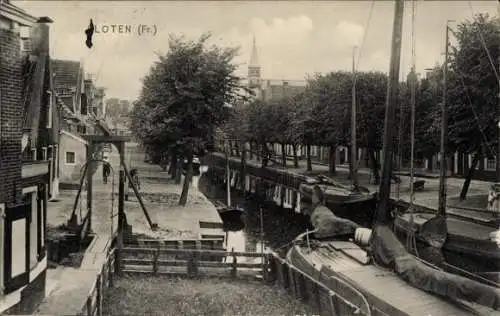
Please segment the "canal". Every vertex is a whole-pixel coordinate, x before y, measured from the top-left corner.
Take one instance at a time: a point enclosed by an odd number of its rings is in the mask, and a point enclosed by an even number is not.
[[[260,204],[254,197],[243,198],[242,194],[232,189],[231,195],[232,205],[240,205],[245,211],[241,223],[225,223],[226,237],[226,249],[244,252],[256,252],[272,250],[284,257],[289,245],[293,239],[308,229],[313,229],[307,216],[279,207],[272,203]],[[439,266],[448,264],[473,273],[477,273],[493,271],[498,271],[498,262],[486,262],[481,258],[468,257],[457,253],[435,249],[417,241],[417,251],[414,255]],[[217,183],[212,172],[208,171],[201,176],[198,181],[198,188],[210,199],[226,203],[226,192],[224,183]],[[406,244],[406,238],[401,238],[401,243]],[[261,224],[263,233],[263,238],[261,238]],[[263,221],[261,222],[261,212]]]
[[[231,204],[241,206],[245,211],[240,221],[237,220],[224,223],[224,229],[226,232],[226,249],[231,250],[245,252],[258,252],[272,250],[284,255],[284,251],[293,239],[308,229],[312,229],[308,217],[298,213],[272,205],[263,206],[254,199],[250,198],[245,198],[238,192],[232,189],[231,196]],[[203,173],[198,181],[198,188],[211,200],[217,200],[226,204],[226,192],[224,184],[214,182],[216,181],[207,173]]]

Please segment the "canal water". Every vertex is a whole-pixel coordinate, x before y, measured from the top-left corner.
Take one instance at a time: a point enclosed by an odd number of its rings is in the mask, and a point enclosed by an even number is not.
[[[226,249],[243,252],[266,252],[270,250],[283,254],[284,251],[294,238],[308,229],[312,229],[309,218],[301,214],[296,213],[290,210],[274,206],[261,206],[257,201],[250,198],[245,198],[239,193],[233,190],[231,193],[231,204],[241,206],[245,211],[240,221],[236,220],[224,223],[224,229],[226,232]],[[225,204],[227,193],[223,184],[217,183],[207,173],[203,173],[198,181],[198,187],[210,200],[217,200]]]
[[[257,252],[272,250],[284,257],[289,245],[298,235],[312,229],[308,216],[296,213],[291,210],[281,208],[272,204],[260,205],[258,201],[250,197],[245,198],[238,192],[232,189],[231,196],[231,204],[241,206],[245,211],[241,222],[225,223],[226,238],[228,251]],[[470,258],[447,251],[442,252],[417,242],[418,256],[427,261],[439,265],[444,262],[473,273],[478,273],[488,271],[498,271],[498,263],[488,262],[474,258]],[[203,174],[196,180],[200,190],[211,200],[217,200],[226,204],[226,195],[225,185],[221,183],[216,183],[214,178],[210,176],[211,171]],[[401,242],[406,242],[404,237]],[[261,238],[261,231],[264,232]]]

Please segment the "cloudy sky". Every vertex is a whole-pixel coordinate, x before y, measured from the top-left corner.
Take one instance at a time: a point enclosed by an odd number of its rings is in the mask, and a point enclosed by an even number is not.
[[[324,73],[335,70],[350,69],[353,46],[361,46],[358,66],[360,70],[388,70],[394,6],[392,1],[374,1],[372,14],[369,20],[372,1],[306,1],[261,2],[255,1],[199,2],[165,1],[161,2],[61,1],[12,1],[35,16],[48,16],[54,20],[51,29],[51,55],[60,59],[83,60],[86,72],[95,74],[98,84],[107,88],[107,96],[133,100],[137,97],[141,88],[141,79],[148,71],[158,54],[168,52],[168,34],[183,34],[193,40],[206,31],[212,32],[214,41],[221,45],[240,46],[240,54],[236,61],[240,66],[239,75],[245,75],[252,45],[252,36],[256,37],[263,77],[273,79],[302,79],[308,74],[319,72]],[[463,21],[472,17],[474,13],[488,13],[493,16],[497,14],[497,1],[421,1],[417,2],[415,29],[416,45],[416,67],[420,72],[443,59],[445,28],[447,20]],[[132,34],[97,34],[94,38],[94,47],[89,50],[85,45],[84,31],[91,17],[98,28],[105,25],[118,24],[131,25]],[[402,75],[406,75],[411,63],[411,1],[406,3],[402,61]],[[137,35],[137,27],[142,24],[157,28],[157,35]]]

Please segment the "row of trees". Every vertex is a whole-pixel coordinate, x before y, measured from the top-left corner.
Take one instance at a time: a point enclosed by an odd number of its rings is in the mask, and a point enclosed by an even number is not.
[[[150,151],[168,155],[171,159],[170,170],[173,177],[180,183],[180,170],[187,159],[187,170],[179,205],[185,205],[187,201],[188,191],[193,172],[193,157],[206,149],[216,128],[226,122],[229,116],[228,104],[238,103],[243,101],[241,79],[235,75],[237,66],[233,61],[238,49],[230,48],[222,48],[208,44],[210,34],[205,34],[200,39],[193,41],[180,37],[171,36],[169,40],[169,51],[164,55],[160,55],[158,60],[151,68],[148,74],[143,80],[143,87],[139,98],[135,103],[131,116],[131,129],[136,136]]]
[[[249,91],[241,84],[241,78],[235,75],[237,67],[233,60],[238,50],[208,45],[209,35],[205,35],[195,42],[179,37],[170,37],[168,54],[161,55],[144,79],[142,92],[131,114],[131,129],[139,140],[153,151],[163,153],[168,149],[172,176],[179,175],[179,161],[188,160],[187,173],[180,204],[185,204],[192,171],[192,156],[207,149],[217,131],[239,143],[250,142],[255,150],[269,150],[265,144],[272,142],[292,145],[296,148],[298,144],[330,146],[332,153],[338,145],[350,146],[351,89],[355,78],[352,73],[340,71],[312,76],[304,92],[292,97],[267,102],[246,100]],[[494,152],[489,149],[497,140],[498,96],[499,90],[497,73],[500,41],[500,24],[486,15],[478,15],[471,20],[461,23],[454,34],[458,44],[451,48],[448,64],[447,104],[449,109],[449,150],[474,153],[476,158]],[[356,74],[357,116],[357,146],[367,148],[376,174],[378,167],[374,153],[381,148],[387,86],[387,75],[380,72],[361,72]],[[428,77],[416,79],[416,156],[422,158],[437,153],[439,146],[439,132],[441,120],[440,105],[443,93],[442,66],[436,65]],[[410,111],[410,89],[408,80],[399,86],[399,101],[400,137],[397,141],[405,154],[409,151]],[[330,164],[334,172],[334,163]]]
[[[316,75],[309,79],[305,92],[291,97],[266,102],[258,101],[237,105],[222,130],[242,141],[248,141],[266,150],[266,142],[297,145],[299,144],[329,146],[332,154],[337,146],[350,146],[352,89],[354,82],[353,73],[339,71]],[[473,153],[475,157],[491,156],[496,153],[494,145],[498,140],[498,126],[499,83],[497,73],[500,42],[500,26],[497,20],[484,15],[477,15],[473,20],[462,22],[454,33],[458,44],[450,47],[447,81],[447,103],[449,120],[448,143],[449,152]],[[443,101],[443,66],[437,65],[423,78],[418,78],[413,72],[399,87],[399,109],[397,113],[399,136],[395,141],[405,159],[409,159],[411,115],[410,89],[412,82],[416,84],[416,129],[415,136],[416,158],[428,158],[439,151],[440,129],[442,118],[440,106]],[[368,149],[371,164],[376,177],[378,174],[378,165],[374,152],[381,150],[388,76],[380,72],[358,72],[356,76],[357,146]],[[335,172],[335,164],[332,160],[329,168]],[[474,158],[474,165],[480,160]]]

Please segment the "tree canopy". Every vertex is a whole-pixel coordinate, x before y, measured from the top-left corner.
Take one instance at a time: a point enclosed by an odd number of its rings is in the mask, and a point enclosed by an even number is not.
[[[286,144],[320,145],[333,147],[350,145],[352,88],[355,83],[357,120],[357,145],[374,151],[381,149],[388,79],[385,73],[373,71],[352,73],[344,71],[336,71],[324,74],[318,74],[309,78],[303,92],[275,100],[246,100],[240,92],[245,90],[235,73],[237,66],[232,62],[237,50],[207,45],[208,34],[195,41],[189,41],[181,37],[170,37],[170,51],[159,58],[145,78],[141,95],[132,113],[132,128],[140,140],[158,148],[176,146],[183,151],[204,148],[216,129],[235,140],[248,141],[262,145],[271,142]],[[498,66],[500,39],[500,22],[485,15],[478,15],[470,20],[463,21],[452,33],[456,43],[450,46],[448,62],[446,104],[448,111],[449,142],[447,147],[451,151],[474,152],[487,150],[487,154],[495,153],[490,148],[498,142],[498,105],[499,101]],[[416,91],[415,145],[417,158],[428,157],[438,152],[440,129],[442,117],[440,106],[443,101],[443,64],[437,64],[423,76],[414,76]],[[410,91],[408,82],[401,82],[399,86],[399,108],[397,112],[401,139],[397,139],[403,149],[409,153],[410,127]]]
[[[497,143],[498,102],[499,88],[497,72],[500,41],[500,24],[497,20],[481,14],[459,24],[453,35],[456,39],[456,45],[450,45],[448,63],[446,104],[448,111],[449,136],[448,147],[450,151],[474,152],[482,148],[490,148]],[[256,101],[246,106],[246,113],[237,114],[238,126],[244,126],[247,131],[243,139],[316,145],[331,146],[335,145],[350,146],[352,87],[354,82],[353,73],[344,71],[337,71],[324,74],[317,74],[308,80],[305,92],[278,100]],[[443,100],[443,65],[436,64],[424,77],[415,76],[416,86],[415,148],[417,157],[427,157],[439,152],[439,140],[442,117],[440,105]],[[357,146],[377,150],[381,148],[387,88],[387,75],[381,72],[357,72],[355,80],[357,117]],[[402,138],[397,140],[405,150],[409,153],[411,108],[409,83],[401,82],[399,88],[399,109],[396,114],[401,117],[401,127],[397,119]],[[494,151],[488,149],[490,155]]]
[[[235,75],[237,67],[233,60],[237,53],[237,48],[223,48],[213,45],[208,45],[210,34],[205,34],[195,41],[189,40],[183,37],[170,36],[169,43],[169,51],[164,55],[160,55],[144,79],[142,91],[131,116],[132,120],[131,126],[133,131],[144,144],[164,149],[174,147],[188,160],[190,165],[193,155],[206,147],[217,127],[222,125],[228,118],[230,114],[230,109],[229,105],[234,104],[244,97],[242,93],[241,78]]]

